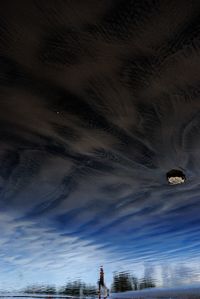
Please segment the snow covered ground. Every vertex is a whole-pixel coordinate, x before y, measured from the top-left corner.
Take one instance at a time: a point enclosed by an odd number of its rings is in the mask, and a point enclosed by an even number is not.
[[[200,286],[195,286],[191,287],[169,288],[155,288],[147,289],[139,291],[129,291],[121,293],[111,293],[109,298],[112,299],[200,299]],[[51,298],[65,298],[63,299],[70,298],[81,298],[79,297],[66,296],[52,295],[35,294],[33,295],[29,294],[11,293],[4,294],[0,293],[0,298],[8,299],[15,298],[21,299],[28,298],[28,299],[33,298],[46,298],[44,297]],[[82,297],[82,299],[94,299],[94,297]]]
[[[130,291],[122,293],[113,293],[109,296],[113,299],[130,299],[134,298],[141,299],[188,299],[200,299],[200,286],[196,286],[198,287],[190,287],[170,288],[163,288],[157,289],[159,288],[151,289],[147,289],[139,291]]]

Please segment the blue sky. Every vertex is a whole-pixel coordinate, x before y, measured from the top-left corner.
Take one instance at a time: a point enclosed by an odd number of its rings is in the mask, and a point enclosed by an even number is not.
[[[51,283],[60,286],[69,280],[80,278],[89,283],[97,283],[99,266],[104,264],[107,284],[111,285],[113,271],[129,271],[140,278],[148,273],[156,279],[158,286],[169,286],[191,284],[200,282],[200,269],[198,263],[199,256],[198,221],[198,211],[188,205],[187,216],[183,217],[182,208],[177,209],[178,201],[162,203],[159,210],[145,209],[144,204],[136,206],[136,211],[132,212],[125,205],[132,200],[127,198],[119,204],[113,206],[111,211],[107,205],[93,204],[89,199],[85,205],[78,209],[73,208],[64,210],[63,206],[55,211],[43,215],[35,216],[26,215],[26,206],[8,211],[4,210],[1,215],[1,249],[0,253],[1,259],[1,274],[2,288],[11,286],[18,289],[33,283]],[[35,202],[29,203],[28,208],[34,206]],[[23,191],[18,198],[23,198]],[[161,202],[158,196],[157,205]],[[92,183],[90,188],[95,189]],[[113,212],[116,207],[117,213]]]

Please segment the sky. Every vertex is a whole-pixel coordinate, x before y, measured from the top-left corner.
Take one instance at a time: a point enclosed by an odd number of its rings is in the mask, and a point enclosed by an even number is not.
[[[200,1],[139,0],[115,1],[52,1],[7,1],[0,2],[0,193],[0,289],[18,289],[32,283],[64,285],[66,281],[80,278],[88,283],[96,284],[100,265],[104,266],[106,283],[110,286],[114,271],[129,271],[138,277],[153,276],[160,287],[200,284],[200,243],[199,239],[200,221],[199,210],[200,138],[200,103],[199,99],[200,89],[199,21]],[[186,176],[186,183],[175,186],[168,185],[165,174],[172,169],[180,169]]]

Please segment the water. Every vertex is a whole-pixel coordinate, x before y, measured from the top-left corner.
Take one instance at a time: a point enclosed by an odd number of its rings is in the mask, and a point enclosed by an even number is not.
[[[0,216],[0,287],[2,291],[19,292],[70,293],[75,296],[88,296],[95,294],[98,284],[100,265],[104,267],[106,286],[114,291],[138,290],[192,286],[200,286],[200,180],[200,87],[199,80],[200,60],[199,21],[200,1],[145,0],[41,1],[37,0],[21,1],[0,1]]]

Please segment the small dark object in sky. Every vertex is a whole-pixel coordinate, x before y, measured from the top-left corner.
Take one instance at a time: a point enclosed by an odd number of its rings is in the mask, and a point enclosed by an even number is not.
[[[181,184],[185,182],[186,178],[185,174],[180,170],[174,169],[171,170],[166,174],[168,182],[172,185]]]

